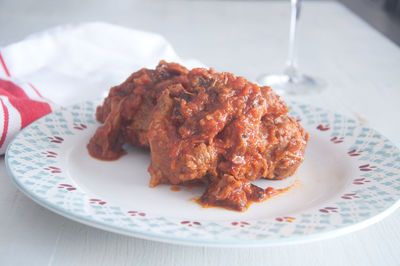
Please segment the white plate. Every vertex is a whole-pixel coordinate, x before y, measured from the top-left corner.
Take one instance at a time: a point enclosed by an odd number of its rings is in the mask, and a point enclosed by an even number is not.
[[[400,203],[400,161],[399,150],[384,137],[372,129],[360,126],[354,120],[307,105],[292,103],[290,107],[292,116],[299,119],[310,135],[310,140],[306,153],[306,159],[295,176],[283,181],[256,181],[259,186],[281,188],[293,185],[288,191],[261,203],[253,203],[246,212],[241,213],[218,208],[203,208],[190,199],[200,196],[204,187],[184,188],[176,192],[170,190],[171,186],[161,185],[155,188],[148,188],[149,176],[147,169],[149,162],[149,152],[129,146],[127,155],[116,161],[106,162],[94,159],[87,154],[86,145],[99,125],[94,118],[95,106],[94,102],[86,102],[53,113],[36,121],[22,131],[9,146],[6,156],[6,165],[15,183],[24,193],[43,206],[66,217],[92,226],[119,233],[154,240],[183,244],[217,246],[261,246],[303,242],[335,236],[362,228],[377,221],[392,212]]]

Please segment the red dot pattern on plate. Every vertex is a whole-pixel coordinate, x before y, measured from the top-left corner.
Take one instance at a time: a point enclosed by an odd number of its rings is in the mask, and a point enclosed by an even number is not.
[[[358,156],[360,156],[362,152],[361,150],[358,151],[354,149],[350,151],[349,150],[348,154],[353,157]]]
[[[337,209],[339,208],[335,207],[326,207],[324,208],[319,210],[320,212],[325,213],[336,212],[334,213],[338,212]]]
[[[79,123],[74,123],[74,127],[72,128],[79,130],[83,130],[87,128],[88,127],[84,124],[81,123],[77,124]]]
[[[230,223],[234,226],[238,226],[243,227],[250,225],[250,223],[244,221],[236,222],[237,221]]]
[[[57,136],[51,136],[53,137],[48,137],[48,139],[49,139],[51,143],[61,143],[65,140],[61,137]]]
[[[361,198],[355,193],[346,193],[348,194],[344,194],[344,195],[340,197],[343,199],[350,200],[356,198]]]
[[[292,222],[296,219],[292,217],[279,217],[275,219],[276,221],[281,222]]]
[[[358,179],[354,179],[353,184],[360,185],[362,185],[366,183],[371,182],[365,178],[360,178]]]
[[[106,204],[106,202],[99,199],[91,199],[88,201],[92,204],[97,204],[102,205]]]
[[[371,166],[370,164],[366,164],[366,165],[359,166],[360,171],[372,171],[378,167],[374,166]]]
[[[43,169],[49,171],[52,173],[62,173],[61,169],[57,167],[51,166],[49,166]]]
[[[316,128],[321,131],[326,131],[330,129],[330,128],[329,124],[323,125],[321,124],[316,127]]]
[[[43,153],[46,157],[51,158],[56,158],[58,154],[54,152],[50,151],[44,151],[46,152],[41,152],[42,155]]]
[[[336,144],[342,143],[344,139],[344,137],[335,137],[337,136],[333,137],[329,140],[332,142]]]
[[[58,187],[58,188],[67,190],[68,191],[72,191],[77,189],[71,185],[67,184],[60,184]]]
[[[190,227],[195,226],[201,226],[201,223],[196,221],[181,221],[182,226],[183,225],[186,225]]]
[[[128,214],[131,216],[146,216],[146,214],[142,212],[134,211],[128,211]]]

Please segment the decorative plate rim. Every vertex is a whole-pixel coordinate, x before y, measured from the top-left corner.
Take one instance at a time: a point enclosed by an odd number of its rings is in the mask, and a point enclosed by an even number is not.
[[[380,221],[394,212],[398,208],[400,207],[400,200],[379,214],[366,219],[358,223],[355,223],[349,226],[340,228],[333,230],[307,235],[300,235],[293,237],[278,238],[259,240],[229,240],[226,244],[219,241],[204,240],[165,236],[161,237],[155,233],[143,233],[139,231],[131,231],[112,226],[106,223],[104,224],[89,219],[65,212],[52,206],[46,204],[46,202],[34,197],[12,178],[12,181],[17,185],[18,189],[22,192],[29,198],[41,206],[57,214],[76,222],[102,230],[126,236],[135,237],[146,240],[154,241],[171,244],[205,247],[237,248],[248,247],[263,247],[276,246],[291,245],[314,242],[321,240],[329,239],[337,237],[363,229]]]
[[[40,205],[58,214],[78,222],[104,230],[125,235],[137,237],[144,239],[159,241],[168,243],[192,245],[199,246],[234,247],[265,246],[295,244],[320,240],[334,237],[355,231],[364,228],[381,220],[396,210],[400,205],[400,197],[389,204],[374,215],[366,217],[354,223],[340,227],[321,231],[308,234],[292,235],[275,238],[253,239],[210,239],[187,237],[172,234],[168,235],[147,231],[142,231],[141,228],[125,228],[91,218],[72,212],[60,207],[53,202],[41,198],[22,183],[18,175],[12,169],[10,162],[12,148],[14,143],[21,138],[24,138],[23,134],[28,131],[37,124],[52,116],[54,112],[39,119],[28,126],[23,131],[19,132],[7,149],[5,158],[6,168],[11,178],[18,188],[27,196]],[[358,123],[354,124],[360,128],[367,128],[382,137],[382,142],[388,142],[398,152],[398,147],[377,131],[374,129],[366,127]],[[94,104],[90,101],[70,106],[61,110],[55,111],[61,113],[69,112],[72,107],[89,103]],[[339,115],[327,110],[322,110],[328,113],[340,116],[345,119],[350,119],[342,115]],[[312,106],[307,104],[302,104],[316,110],[321,108]],[[301,103],[289,102],[292,105],[301,105]]]

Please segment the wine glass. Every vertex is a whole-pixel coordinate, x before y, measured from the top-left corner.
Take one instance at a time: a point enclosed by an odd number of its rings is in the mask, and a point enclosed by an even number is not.
[[[308,94],[319,91],[324,87],[324,83],[319,79],[300,73],[297,68],[296,47],[297,49],[296,43],[297,23],[300,16],[301,0],[291,0],[291,13],[290,28],[289,39],[288,56],[285,70],[280,74],[265,74],[258,78],[257,81],[260,85],[267,85],[271,87],[279,94],[295,95],[304,94]]]

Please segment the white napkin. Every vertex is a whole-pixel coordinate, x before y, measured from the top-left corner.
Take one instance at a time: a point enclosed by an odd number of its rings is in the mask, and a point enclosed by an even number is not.
[[[64,25],[32,35],[20,42],[9,45],[0,49],[0,154],[4,153],[6,147],[15,134],[32,121],[60,106],[64,106],[90,99],[102,98],[110,87],[120,84],[133,72],[143,67],[154,68],[161,59],[180,63],[190,68],[204,66],[196,60],[181,60],[177,55],[171,45],[160,35],[99,22],[76,25]],[[33,115],[28,109],[32,109]],[[38,108],[41,112],[35,112]]]

